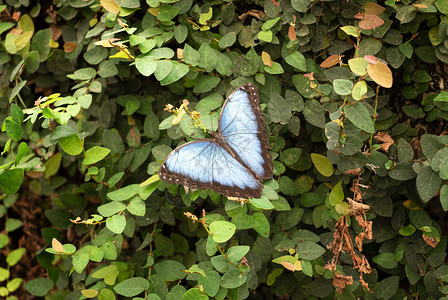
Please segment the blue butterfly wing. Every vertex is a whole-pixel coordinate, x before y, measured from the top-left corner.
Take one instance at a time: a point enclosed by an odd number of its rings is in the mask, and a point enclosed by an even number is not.
[[[211,139],[201,139],[186,144],[173,150],[164,161],[160,167],[159,176],[161,180],[168,183],[184,185],[192,189],[212,189],[229,197],[254,197],[259,198],[261,195],[262,185],[259,179],[254,176],[251,171],[244,166],[227,151]]]
[[[249,83],[242,86],[235,90],[227,99],[221,112],[218,133],[224,137],[227,143],[237,155],[239,160],[247,167],[251,170],[261,179],[270,179],[273,175],[273,164],[271,156],[268,151],[270,147],[268,141],[267,137],[264,133],[264,122],[259,97],[258,91],[255,85]]]

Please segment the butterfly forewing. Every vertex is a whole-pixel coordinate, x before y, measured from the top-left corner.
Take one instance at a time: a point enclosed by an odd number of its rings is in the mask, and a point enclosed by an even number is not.
[[[230,197],[252,197],[259,198],[261,195],[262,186],[258,179],[244,166],[240,163],[229,153],[211,139],[203,139],[188,143],[174,150],[165,160],[160,168],[159,175],[162,181],[175,184],[181,184],[193,189],[212,189],[220,193]]]
[[[228,98],[225,103],[221,113],[218,132],[224,137],[227,143],[234,151],[238,156],[239,160],[255,173],[261,179],[271,179],[273,174],[272,167],[273,165],[271,157],[268,151],[269,147],[268,139],[264,133],[264,124],[263,115],[260,106],[259,94],[254,84],[245,84],[233,92]]]

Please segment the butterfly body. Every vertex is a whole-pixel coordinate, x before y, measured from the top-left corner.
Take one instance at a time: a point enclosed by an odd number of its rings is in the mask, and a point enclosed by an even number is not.
[[[183,185],[193,189],[212,189],[229,197],[249,198],[250,197],[259,198],[263,187],[262,180],[272,178],[272,160],[268,151],[269,145],[267,138],[263,131],[264,123],[262,112],[259,103],[258,91],[253,84],[245,84],[237,89],[228,97],[221,112],[218,131],[211,134],[211,139],[199,139],[181,146],[172,151],[162,164],[159,173],[159,177],[164,182]]]

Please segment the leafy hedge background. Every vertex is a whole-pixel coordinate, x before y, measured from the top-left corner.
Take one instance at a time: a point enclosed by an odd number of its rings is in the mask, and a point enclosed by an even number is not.
[[[49,299],[112,299],[130,297],[137,299],[288,299],[397,299],[410,298],[448,299],[448,266],[446,256],[448,224],[448,151],[447,124],[448,4],[447,0],[355,1],[267,0],[263,1],[123,0],[8,0],[0,2],[1,65],[0,120],[2,124],[0,170],[0,296],[9,300],[42,297]],[[157,172],[161,162],[174,147],[216,130],[222,102],[233,89],[248,81],[258,85],[274,162],[274,179],[265,182],[262,198],[236,202],[210,191],[195,191],[187,195],[184,189],[158,181]]]

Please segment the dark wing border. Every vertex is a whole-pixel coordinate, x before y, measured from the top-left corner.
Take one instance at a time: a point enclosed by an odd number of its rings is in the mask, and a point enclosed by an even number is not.
[[[234,186],[223,185],[213,180],[213,177],[211,183],[204,183],[196,181],[185,175],[169,171],[166,165],[166,162],[169,157],[184,147],[197,142],[209,142],[211,146],[212,143],[226,151],[223,147],[219,146],[213,139],[197,139],[199,140],[192,141],[174,149],[165,159],[162,163],[159,170],[159,177],[161,181],[171,184],[182,185],[194,190],[197,189],[211,189],[228,197],[252,198],[260,198],[263,186],[258,178],[255,175],[254,178],[258,181],[259,185],[257,189],[246,188],[244,189]],[[249,173],[253,175],[253,171]],[[237,158],[236,160],[241,163]]]
[[[223,106],[219,119],[218,130],[218,134],[222,136],[221,120],[227,104],[232,97],[235,92],[241,89],[248,94],[251,107],[254,114],[256,115],[258,127],[258,132],[257,136],[260,142],[262,150],[261,154],[264,161],[263,168],[265,172],[264,176],[260,177],[261,180],[272,179],[273,175],[273,163],[271,155],[269,152],[270,146],[268,138],[264,132],[265,123],[264,122],[263,113],[260,106],[260,99],[258,89],[253,83],[247,83],[240,86],[233,91],[227,98]],[[233,149],[230,145],[228,145],[233,151],[232,155],[234,155],[239,162],[248,169],[251,170],[238,155]]]

